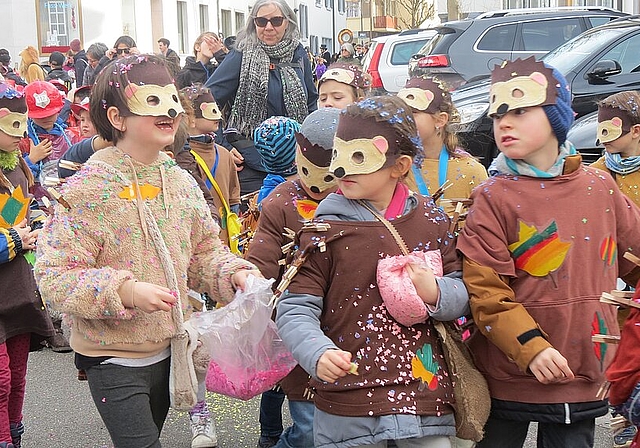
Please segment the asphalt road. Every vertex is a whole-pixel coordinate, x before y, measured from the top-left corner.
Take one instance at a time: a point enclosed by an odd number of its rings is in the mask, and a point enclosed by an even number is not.
[[[26,400],[24,406],[24,422],[26,429],[23,439],[23,448],[108,448],[112,447],[108,434],[94,406],[86,382],[77,381],[72,353],[64,354],[55,353],[48,349],[31,353],[28,367]],[[259,432],[258,415],[259,398],[245,402],[209,393],[208,401],[214,414],[218,431],[219,448],[255,448]],[[187,414],[170,411],[161,438],[164,448],[190,448],[190,437]],[[606,417],[598,420],[595,448],[612,448],[612,443]],[[532,430],[525,447],[535,448],[535,438]],[[288,409],[283,412],[288,416]]]

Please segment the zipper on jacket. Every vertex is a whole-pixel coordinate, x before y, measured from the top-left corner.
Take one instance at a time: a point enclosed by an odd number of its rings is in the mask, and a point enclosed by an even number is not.
[[[568,403],[564,403],[565,413],[565,424],[569,425],[571,422],[570,408]]]

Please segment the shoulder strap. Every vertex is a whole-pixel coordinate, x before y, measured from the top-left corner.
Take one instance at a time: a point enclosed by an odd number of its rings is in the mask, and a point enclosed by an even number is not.
[[[222,193],[218,184],[215,180],[208,167],[206,163],[199,154],[193,150],[189,150],[194,157],[199,166],[202,168],[220,198],[225,210],[227,217],[230,213],[230,209]]]
[[[406,244],[391,222],[390,222],[375,209],[366,202],[362,200],[356,201],[362,206],[368,210],[385,226],[392,235],[404,255],[408,255],[410,252]]]

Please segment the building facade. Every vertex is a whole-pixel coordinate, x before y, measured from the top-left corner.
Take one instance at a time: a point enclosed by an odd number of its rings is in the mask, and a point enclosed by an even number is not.
[[[120,35],[128,35],[134,38],[141,52],[158,52],[157,41],[160,37],[169,38],[173,49],[183,56],[191,54],[194,40],[204,31],[214,31],[225,37],[237,34],[250,16],[253,1],[245,0],[0,0],[0,8],[8,17],[0,31],[0,47],[10,50],[13,63],[19,63],[18,53],[29,44],[38,48],[44,61],[51,51],[67,51],[72,38],[80,38],[85,49],[93,42],[102,42],[110,47]],[[335,35],[346,26],[346,11],[345,0],[286,0],[297,14],[304,45],[309,45],[314,53],[318,51],[320,44],[324,43],[337,52]]]

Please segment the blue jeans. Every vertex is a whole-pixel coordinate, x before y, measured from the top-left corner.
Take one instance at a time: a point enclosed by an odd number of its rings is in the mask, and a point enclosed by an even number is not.
[[[289,408],[291,417],[293,422],[292,426],[284,430],[278,442],[273,448],[314,448],[313,426],[313,422],[315,410],[315,406],[313,402],[305,401],[289,401]]]
[[[260,435],[268,437],[279,437],[283,431],[282,412],[282,405],[286,396],[280,387],[276,390],[272,389],[262,393],[260,404],[260,414],[259,418],[260,426]]]

